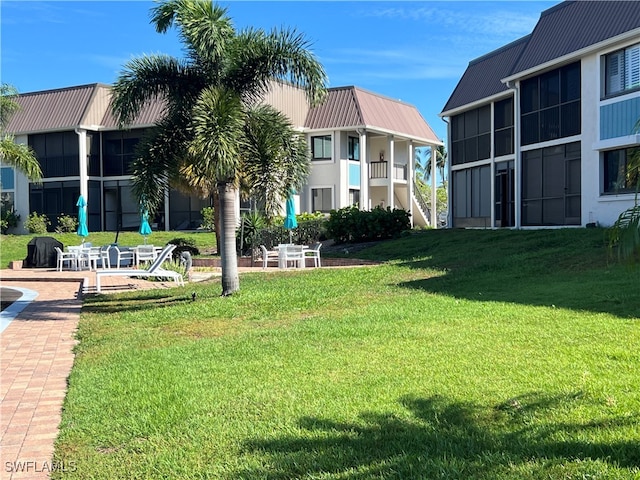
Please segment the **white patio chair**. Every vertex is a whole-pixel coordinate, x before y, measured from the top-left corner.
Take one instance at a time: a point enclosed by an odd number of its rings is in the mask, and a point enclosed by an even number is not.
[[[318,242],[314,242],[309,248],[304,251],[305,257],[306,262],[306,258],[310,258],[314,260],[314,267],[321,267],[320,252],[320,248],[322,247],[322,243]]]
[[[78,266],[78,258],[75,252],[63,252],[59,247],[55,246],[54,248],[57,254],[57,271],[62,271],[65,263],[68,263],[70,269],[77,270]]]
[[[176,246],[169,243],[160,253],[154,262],[146,269],[133,268],[127,269],[105,269],[96,271],[96,291],[101,293],[101,280],[103,276],[116,276],[139,277],[146,277],[165,278],[173,280],[177,285],[184,286],[184,281],[183,277],[180,273],[162,268],[162,264],[171,257],[171,254]]]
[[[86,258],[90,270],[97,270],[98,260],[101,260],[102,256],[101,251],[101,247],[93,247],[83,250],[83,254]]]
[[[153,245],[148,245],[139,245],[135,248],[136,268],[139,268],[141,262],[153,262],[157,257],[157,251]]]
[[[279,263],[279,252],[276,250],[268,250],[265,245],[260,245],[261,255],[262,255],[263,269],[267,269],[269,261],[278,265]]]
[[[305,268],[305,259],[303,246],[299,245],[286,245],[283,250],[283,255],[280,257],[281,261],[281,266],[284,268],[288,268],[290,263],[295,267],[300,268]]]
[[[135,262],[135,252],[132,250],[124,250],[120,249],[117,245],[112,246],[116,251],[116,261],[115,268],[122,268],[122,261],[126,262],[126,266],[132,266]]]
[[[100,253],[101,267],[104,268],[111,268],[110,257],[110,252],[111,246],[107,245],[105,246],[100,247]]]

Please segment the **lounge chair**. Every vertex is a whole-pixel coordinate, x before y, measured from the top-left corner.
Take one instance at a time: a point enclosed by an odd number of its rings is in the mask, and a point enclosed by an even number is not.
[[[154,262],[146,269],[133,268],[127,269],[105,269],[96,271],[96,291],[101,292],[101,280],[103,276],[116,276],[139,277],[171,278],[177,285],[184,285],[184,281],[182,275],[174,271],[163,269],[162,265],[166,260],[170,258],[172,253],[176,246],[169,243],[158,255]]]

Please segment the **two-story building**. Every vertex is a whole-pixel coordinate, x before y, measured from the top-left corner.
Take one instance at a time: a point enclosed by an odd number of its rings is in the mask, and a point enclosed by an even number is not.
[[[24,219],[32,212],[45,213],[54,225],[59,214],[76,215],[78,195],[83,195],[87,202],[89,231],[137,230],[140,221],[139,204],[132,195],[130,167],[135,155],[135,147],[145,131],[160,118],[161,106],[159,102],[148,106],[128,129],[119,129],[110,109],[111,92],[109,85],[91,84],[60,89],[21,94],[16,100],[22,108],[10,119],[7,131],[15,136],[16,141],[31,146],[41,164],[44,176],[41,183],[32,183],[11,167],[1,166],[2,200]],[[293,125],[305,135],[311,150],[312,170],[307,182],[296,196],[298,212],[324,212],[352,205],[368,210],[376,205],[409,210],[414,225],[427,225],[432,221],[424,201],[413,186],[415,148],[436,148],[441,142],[414,106],[354,87],[331,88],[323,105],[310,109],[301,90],[286,84],[275,84],[263,100],[286,114]],[[193,229],[200,225],[202,208],[209,205],[210,200],[184,194],[176,190],[167,190],[163,204],[152,221],[156,230]],[[241,202],[237,202],[240,215]]]
[[[531,34],[470,62],[440,115],[448,122],[448,138],[450,186],[449,224],[455,227],[519,227],[611,225],[622,211],[633,205],[637,180],[630,165],[640,156],[640,136],[635,126],[640,116],[640,1],[565,1],[543,12]]]

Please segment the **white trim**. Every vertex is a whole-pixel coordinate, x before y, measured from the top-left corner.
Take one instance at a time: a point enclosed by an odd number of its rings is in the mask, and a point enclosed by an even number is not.
[[[621,137],[617,137],[605,140],[598,141],[592,144],[592,149],[595,151],[603,151],[640,145],[640,134],[633,135],[625,136]]]

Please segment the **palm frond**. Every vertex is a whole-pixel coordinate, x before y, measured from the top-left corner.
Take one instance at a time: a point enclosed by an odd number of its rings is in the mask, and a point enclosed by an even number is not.
[[[4,130],[8,123],[10,118],[14,114],[20,109],[20,105],[16,101],[18,94],[17,89],[10,84],[2,83],[0,86],[0,130]]]
[[[33,150],[28,145],[16,143],[13,136],[9,135],[5,135],[0,140],[0,162],[13,167],[20,171],[30,180],[36,182],[40,181],[42,176],[42,172],[40,164]]]

